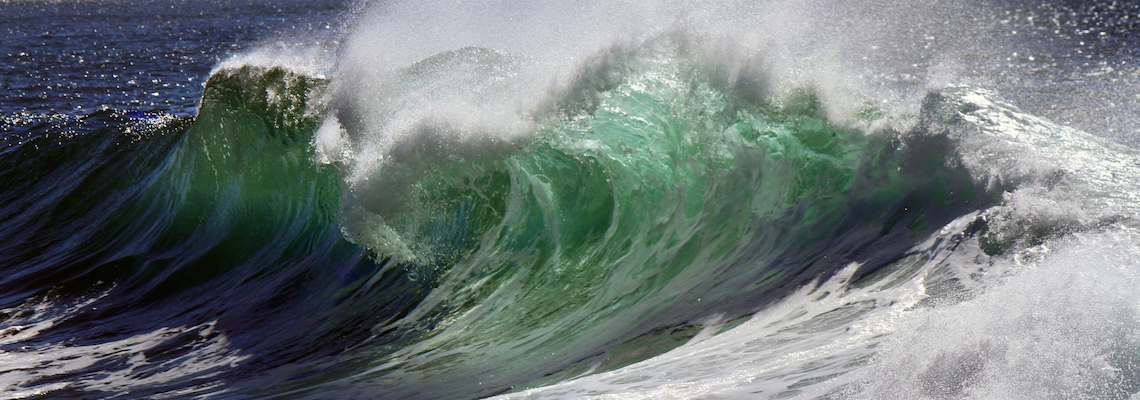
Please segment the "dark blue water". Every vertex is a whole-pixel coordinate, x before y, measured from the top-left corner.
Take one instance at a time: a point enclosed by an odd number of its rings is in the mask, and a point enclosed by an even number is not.
[[[235,1],[231,2],[145,0],[141,1],[15,1],[0,4],[0,112],[7,115],[24,112],[40,114],[49,112],[80,115],[103,108],[141,110],[157,110],[180,115],[193,115],[200,100],[202,89],[211,69],[221,61],[241,52],[283,38],[295,41],[298,34],[312,41],[333,38],[344,29],[348,1]]]

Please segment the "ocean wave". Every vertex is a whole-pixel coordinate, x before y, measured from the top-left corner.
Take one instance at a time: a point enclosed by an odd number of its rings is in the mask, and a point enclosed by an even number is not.
[[[1068,336],[1051,333],[1061,324],[1091,338],[1060,349],[1036,365],[1070,381],[1041,395],[1126,397],[1138,381],[1127,356],[1134,342],[1133,311],[1127,287],[1077,297],[1076,303],[1113,306],[1072,313],[1048,295],[1075,279],[1085,295],[1121,275],[1135,237],[1137,152],[1033,116],[979,86],[942,86],[912,104],[893,104],[851,94],[832,72],[833,60],[814,54],[806,73],[787,46],[798,31],[740,35],[740,41],[693,16],[668,28],[578,8],[612,26],[570,46],[535,49],[490,33],[471,45],[442,36],[389,55],[375,41],[411,28],[368,23],[421,8],[396,3],[363,10],[361,26],[341,43],[322,43],[300,58],[325,57],[338,48],[337,62],[294,63],[255,56],[233,59],[212,71],[195,117],[109,109],[81,115],[5,116],[0,154],[0,238],[1,357],[38,361],[0,363],[0,391],[9,396],[192,397],[387,398],[801,396],[816,398],[950,398],[1024,393],[1026,380],[1003,379],[1003,370],[1029,375],[1033,343],[1008,339],[1025,334],[1055,345]],[[1103,249],[1114,255],[1082,272],[1062,272]],[[983,307],[1001,310],[975,325],[958,326]],[[662,4],[653,15],[687,14],[685,6]],[[1034,307],[1064,318],[1062,323],[1040,322]],[[741,8],[727,3],[713,14],[732,14]],[[932,339],[935,330],[946,331],[953,340]]]

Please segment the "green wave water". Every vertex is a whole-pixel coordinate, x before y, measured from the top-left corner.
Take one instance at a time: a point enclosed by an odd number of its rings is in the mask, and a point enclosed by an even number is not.
[[[948,221],[995,200],[954,160],[953,146],[940,121],[930,121],[911,132],[873,131],[830,123],[813,93],[804,90],[759,100],[716,75],[682,49],[666,41],[634,50],[605,82],[588,82],[541,116],[524,139],[447,139],[457,125],[425,124],[409,144],[397,144],[374,179],[390,186],[359,185],[355,174],[372,133],[341,113],[342,134],[355,141],[329,162],[340,170],[344,194],[339,219],[349,239],[372,250],[373,256],[432,290],[397,326],[419,331],[415,344],[373,359],[365,372],[340,380],[341,389],[436,397],[471,391],[488,394],[615,368],[661,353],[691,338],[705,323],[748,315],[797,288],[827,276],[850,263],[862,263],[867,272],[901,257],[905,249]],[[441,54],[402,73],[416,88],[451,78],[449,67],[500,74],[511,69],[510,56],[475,48]],[[449,384],[429,387],[401,382],[430,382],[447,375]]]

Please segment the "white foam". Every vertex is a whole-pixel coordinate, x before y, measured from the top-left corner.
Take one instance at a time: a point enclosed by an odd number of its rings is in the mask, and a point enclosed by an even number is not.
[[[315,162],[322,165],[331,164],[338,161],[351,159],[353,153],[347,142],[346,133],[335,116],[325,118],[315,134],[313,143],[315,150]]]
[[[67,388],[79,390],[126,394],[137,388],[153,388],[184,378],[199,379],[204,383],[175,392],[158,395],[154,398],[169,398],[206,393],[218,394],[223,382],[208,379],[232,368],[249,357],[232,348],[225,334],[215,330],[216,320],[194,326],[167,327],[121,339],[82,345],[64,342],[31,346],[9,347],[7,351],[0,351],[0,399],[18,399],[39,396],[50,396],[52,392]],[[107,295],[108,291],[67,305],[47,300],[27,304],[4,310],[5,314],[16,316],[4,321],[5,326],[0,332],[0,346],[24,343]],[[146,358],[145,352],[184,334],[193,334],[196,339],[185,344],[191,349],[157,363]],[[121,358],[123,367],[115,369],[103,368],[96,373],[84,374],[71,381],[43,384],[35,384],[40,379],[78,374],[99,363]]]
[[[913,398],[1031,399],[1044,398],[1126,398],[1138,383],[1134,372],[1120,371],[1133,365],[1135,349],[1140,348],[1140,320],[1138,316],[1140,292],[1140,252],[1135,246],[1140,234],[1134,227],[1117,226],[1100,233],[1078,234],[1057,244],[1052,254],[969,301],[945,307],[916,310],[878,350],[875,364],[858,374],[861,388],[852,398],[898,399]]]
[[[878,342],[880,337],[895,330],[911,306],[926,297],[923,280],[937,261],[917,261],[921,268],[901,268],[875,284],[857,289],[847,287],[851,276],[860,266],[854,263],[827,281],[805,287],[779,303],[759,312],[748,321],[726,332],[715,335],[701,335],[684,345],[652,359],[613,371],[499,397],[503,399],[517,398],[676,399],[699,398],[768,398],[781,394],[812,394],[808,398],[825,394],[834,388],[835,381],[828,379],[856,368],[861,359],[872,353],[868,346]],[[963,218],[950,225],[943,238],[957,233],[967,225],[971,218]],[[798,390],[788,393],[798,382],[817,380],[823,384],[801,384]],[[902,279],[906,284],[887,287],[895,279]],[[920,246],[928,248],[937,242],[933,238]]]
[[[75,346],[62,343],[39,347],[24,347],[18,350],[0,353],[0,394],[7,398],[22,398],[46,394],[66,388],[127,394],[135,388],[153,388],[183,378],[202,379],[205,383],[173,393],[166,393],[155,398],[167,398],[206,393],[216,394],[225,392],[216,390],[224,385],[221,379],[211,382],[207,379],[232,368],[249,357],[230,348],[226,335],[214,331],[215,321],[191,327],[165,328],[119,340],[96,344]],[[143,353],[187,331],[196,331],[203,343],[193,344],[193,349],[156,365],[149,363]],[[35,386],[34,382],[45,377],[78,373],[108,358],[125,358],[127,366],[116,370],[101,369],[98,374],[83,375],[82,381]]]
[[[916,270],[901,269],[866,288],[847,287],[846,277],[853,267],[815,288],[805,288],[777,305],[762,311],[744,324],[720,335],[702,337],[658,357],[614,371],[497,397],[501,399],[573,398],[612,399],[762,398],[943,399],[1125,398],[1140,381],[1131,369],[1140,341],[1140,250],[1134,245],[1140,238],[1138,228],[1120,225],[1095,233],[1082,233],[1053,244],[1047,255],[1028,265],[1016,265],[1012,257],[989,259],[974,244],[966,243],[954,251],[937,251]],[[931,294],[931,284],[972,280],[981,287]],[[961,218],[919,249],[958,234],[975,216]],[[891,288],[886,284],[900,277],[905,283]]]

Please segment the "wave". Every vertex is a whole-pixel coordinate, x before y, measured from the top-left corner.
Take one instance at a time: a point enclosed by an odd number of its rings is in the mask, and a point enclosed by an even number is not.
[[[810,84],[783,90],[778,75],[721,53],[716,41],[676,30],[614,46],[589,57],[553,85],[534,83],[548,60],[475,46],[443,51],[396,69],[328,76],[276,66],[230,64],[211,74],[196,118],[121,111],[4,121],[0,175],[0,259],[5,351],[40,356],[42,365],[6,368],[7,391],[95,397],[144,397],[171,392],[178,396],[263,397],[475,398],[507,393],[577,396],[600,387],[544,392],[609,378],[607,390],[629,390],[639,362],[767,321],[820,338],[894,305],[848,302],[846,295],[928,278],[961,295],[971,279],[933,272],[955,256],[1038,261],[1047,243],[1133,223],[1136,153],[1028,115],[985,90],[957,86],[928,93],[915,114],[899,116],[868,101],[838,114],[828,91]],[[827,368],[798,387],[873,396],[881,387],[840,380],[845,368]],[[773,312],[809,295],[832,312],[806,312],[777,324]],[[997,351],[981,341],[963,362]]]
[[[449,315],[431,346],[389,373],[397,375],[461,350],[465,357],[435,367],[453,377],[469,374],[490,385],[483,363],[513,364],[503,385],[522,383],[562,369],[601,372],[642,358],[609,353],[611,347],[632,341],[654,341],[656,353],[689,338],[709,317],[738,318],[852,262],[863,263],[868,272],[897,258],[915,241],[958,216],[986,205],[995,196],[974,182],[965,169],[940,161],[956,157],[945,135],[925,126],[904,134],[888,131],[870,133],[829,123],[814,95],[802,91],[778,102],[758,102],[736,90],[740,85],[711,77],[683,50],[665,41],[596,63],[613,69],[603,84],[582,83],[534,123],[533,134],[523,139],[494,141],[478,130],[428,115],[410,131],[367,130],[368,123],[340,123],[329,130],[340,136],[337,147],[348,188],[342,220],[349,237],[381,255],[410,260],[418,279],[430,279],[436,288],[419,308],[427,315]],[[504,71],[502,55],[473,48],[438,55],[405,71],[416,88],[435,88],[417,79],[454,79],[448,71]],[[385,144],[380,155],[365,151],[373,139]],[[423,110],[419,103],[397,96],[393,103]],[[587,70],[581,76],[592,79],[603,72]],[[354,120],[337,113],[337,121]]]

